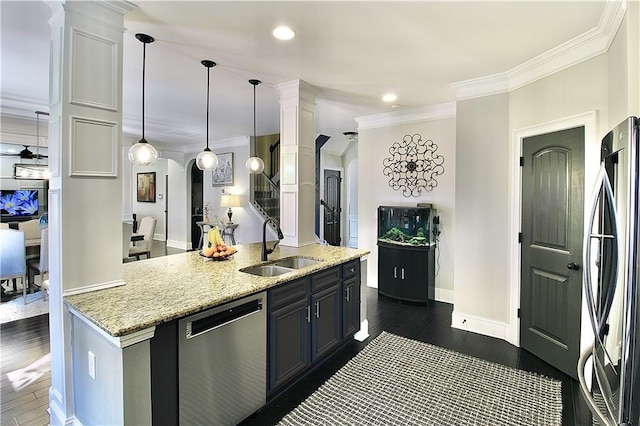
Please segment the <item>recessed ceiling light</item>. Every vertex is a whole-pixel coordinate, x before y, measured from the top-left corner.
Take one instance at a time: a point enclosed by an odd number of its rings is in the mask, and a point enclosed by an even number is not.
[[[295,37],[295,31],[290,28],[286,26],[279,26],[273,30],[273,36],[281,40],[290,40]]]
[[[386,102],[393,102],[397,100],[397,96],[395,94],[389,93],[384,95],[383,94],[382,100]]]

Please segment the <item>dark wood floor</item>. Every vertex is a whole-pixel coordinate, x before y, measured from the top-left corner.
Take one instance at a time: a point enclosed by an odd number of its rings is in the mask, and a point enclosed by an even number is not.
[[[15,425],[25,425],[36,426],[49,424],[49,415],[47,411],[49,399],[48,393],[51,381],[50,372],[45,373],[34,382],[16,392],[7,377],[7,373],[26,367],[49,353],[49,333],[48,314],[47,314],[0,325],[0,359],[1,389],[0,420],[2,426]]]
[[[321,365],[318,369],[271,402],[261,410],[243,422],[242,426],[257,425],[273,425],[298,405],[329,378],[369,342],[383,331],[425,342],[511,367],[537,373],[562,381],[563,417],[562,425],[591,425],[591,417],[587,407],[579,394],[578,382],[527,352],[511,345],[505,341],[451,328],[452,305],[439,302],[431,302],[428,306],[402,303],[383,296],[378,297],[377,290],[369,288],[367,294],[369,330],[370,336],[365,342],[354,342]]]
[[[577,382],[530,354],[503,341],[451,328],[452,305],[432,301],[428,306],[405,304],[383,297],[379,298],[375,289],[367,289],[368,313],[370,339],[361,343],[355,341],[321,365],[318,369],[271,402],[260,411],[245,421],[242,425],[270,425],[275,424],[329,378],[371,340],[383,331],[426,342],[512,367],[541,374],[562,381],[563,415],[563,425],[591,425],[589,412],[579,394]],[[7,372],[26,367],[49,352],[48,314],[17,321],[1,325],[0,332],[1,355],[0,359],[1,387],[1,426],[22,424],[35,425],[48,424],[48,389],[50,385],[50,373],[45,373],[42,377],[19,392],[14,391],[6,376]]]

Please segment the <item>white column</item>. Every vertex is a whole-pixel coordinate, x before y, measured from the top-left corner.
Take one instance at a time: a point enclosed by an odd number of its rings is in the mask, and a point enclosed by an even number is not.
[[[315,100],[318,90],[304,81],[296,80],[275,86],[280,93],[280,123],[281,139],[280,170],[281,175],[280,188],[280,222],[284,237],[280,245],[299,247],[315,243],[314,223],[315,215],[314,205],[315,201],[315,140],[316,136],[315,117]]]
[[[122,284],[121,239],[113,236],[122,234],[121,130],[122,114],[122,60],[124,15],[135,6],[125,1],[64,2],[48,2],[52,10],[51,35],[49,147],[49,165],[52,174],[49,193],[50,265],[50,326],[52,381],[50,391],[50,406],[51,424],[69,424],[74,421],[72,360],[71,353],[71,317],[63,303],[63,295]]]

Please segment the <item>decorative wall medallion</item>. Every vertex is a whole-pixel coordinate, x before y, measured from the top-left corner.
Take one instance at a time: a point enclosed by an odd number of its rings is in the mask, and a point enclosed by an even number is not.
[[[389,177],[389,186],[396,191],[401,190],[405,197],[419,197],[423,190],[430,191],[438,185],[436,177],[444,173],[444,157],[436,153],[438,146],[431,140],[423,140],[420,134],[405,135],[401,142],[395,142],[389,149],[390,157],[383,159],[383,174]]]

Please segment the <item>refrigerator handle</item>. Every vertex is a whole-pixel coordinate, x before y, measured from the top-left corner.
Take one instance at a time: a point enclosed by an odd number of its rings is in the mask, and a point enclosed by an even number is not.
[[[592,356],[593,350],[593,345],[582,352],[578,362],[577,370],[580,390],[585,401],[589,409],[599,424],[606,426],[616,426],[616,423],[612,421],[601,412],[597,405],[586,384],[585,375],[584,376],[585,365],[588,359]]]
[[[595,238],[602,238],[602,235],[592,233],[596,215],[600,191],[602,189],[613,210],[614,217],[617,217],[611,184],[606,172],[604,163],[602,163],[597,176],[596,181],[591,199],[591,208],[589,220],[588,230],[585,234],[583,248],[583,282],[587,300],[587,304],[590,320],[596,339],[599,339],[599,320],[597,317],[595,298],[593,292],[593,287],[591,273],[591,252],[592,240]],[[618,238],[617,219],[615,222],[614,238]],[[617,273],[614,279],[617,280]]]

